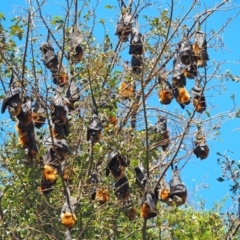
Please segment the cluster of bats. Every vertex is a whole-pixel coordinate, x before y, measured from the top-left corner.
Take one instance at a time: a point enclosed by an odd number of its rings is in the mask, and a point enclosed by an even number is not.
[[[187,188],[181,180],[179,172],[176,165],[175,168],[171,163],[172,171],[172,178],[168,185],[163,177],[159,184],[153,189],[148,180],[147,174],[144,168],[140,166],[134,168],[136,180],[135,182],[142,191],[142,199],[140,209],[140,214],[142,218],[149,219],[157,216],[156,206],[158,201],[159,200],[171,206],[180,206],[186,202],[187,194]],[[113,151],[109,154],[106,169],[106,176],[108,177],[111,172],[114,179],[114,185],[113,190],[119,201],[125,214],[129,220],[133,220],[136,218],[137,212],[136,208],[135,208],[131,197],[129,181],[125,171],[129,164],[124,156],[123,156],[117,151]],[[110,200],[110,195],[108,189],[102,186],[97,169],[96,170],[87,181],[92,186],[91,191],[91,196],[92,200],[96,200],[99,204],[104,204]],[[155,126],[149,129],[149,134],[154,134],[160,146],[165,152],[170,144],[169,132],[167,128],[167,120],[165,116],[158,116],[158,120]],[[194,154],[204,160],[208,156],[209,150],[204,136],[202,132],[201,126],[198,126],[198,131],[195,142]],[[98,131],[100,136],[99,127],[93,135],[94,137]]]
[[[178,45],[178,47],[175,52],[173,64],[173,71],[172,86],[167,80],[167,76],[163,68],[158,80],[160,87],[159,95],[159,99],[162,104],[170,104],[173,98],[175,98],[182,108],[189,104],[191,99],[189,94],[185,87],[186,85],[186,78],[191,79],[195,79],[195,84],[191,91],[193,98],[193,104],[195,111],[201,113],[206,110],[206,102],[203,89],[201,85],[201,81],[197,77],[198,73],[197,69],[206,66],[206,61],[209,60],[207,51],[206,34],[200,31],[195,31],[195,40],[194,44],[191,44],[188,37],[184,35],[183,39]]]
[[[157,216],[156,206],[158,201],[159,200],[166,203],[170,205],[180,206],[186,202],[187,195],[187,191],[186,187],[182,182],[177,167],[174,169],[172,164],[173,174],[172,179],[168,185],[164,179],[162,179],[159,185],[153,190],[149,182],[145,169],[142,167],[138,167],[134,168],[137,186],[142,190],[142,199],[140,207],[140,213],[141,217],[145,219],[149,219]],[[129,165],[125,158],[118,151],[114,151],[109,154],[106,171],[106,176],[109,176],[110,171],[114,179],[114,185],[113,189],[116,196],[122,207],[125,214],[129,220],[134,220],[137,215],[137,211],[133,203],[130,192],[129,180],[128,179],[125,172],[126,168]],[[92,173],[89,183],[93,185],[92,192],[92,199],[97,201],[101,204],[104,204],[110,200],[108,189],[101,187],[97,187],[99,180],[97,173]]]
[[[207,53],[206,34],[200,31],[195,31],[195,42],[192,46],[187,36],[184,36],[183,40],[179,43],[174,56],[173,69],[173,75],[172,86],[167,80],[167,75],[165,71],[162,71],[158,78],[160,86],[159,97],[161,104],[170,104],[174,96],[183,109],[190,101],[190,96],[188,92],[185,88],[186,84],[186,78],[193,79],[197,76],[197,69],[206,66],[206,62],[209,58]],[[136,182],[141,189],[144,189],[140,210],[140,214],[145,220],[156,216],[156,205],[158,199],[170,205],[180,206],[186,202],[187,192],[186,186],[182,182],[177,168],[172,165],[173,177],[168,186],[163,178],[158,186],[152,191],[147,178],[145,169],[142,167],[137,167],[134,169],[136,174]],[[132,72],[138,75],[142,72],[144,45],[144,36],[140,33],[139,26],[137,19],[131,14],[127,8],[124,8],[116,27],[116,34],[121,42],[127,42],[130,34],[131,35],[129,52],[132,56],[131,63],[131,67],[128,66],[128,62],[124,62],[122,76],[123,80],[120,85],[119,90],[120,97],[124,100],[131,100],[134,95],[134,85],[129,81]],[[129,182],[124,170],[128,165],[124,157],[114,151],[109,155],[106,173],[107,177],[111,171],[114,181],[114,191],[118,199],[123,205],[126,216],[131,220],[135,219],[136,215],[136,210],[133,204],[129,191]],[[195,79],[195,85],[191,91],[193,98],[193,104],[196,112],[202,113],[206,108],[206,103],[202,88],[198,79]],[[164,152],[170,143],[169,133],[167,129],[166,121],[166,117],[159,117],[158,121],[153,131],[161,136],[160,145]],[[198,126],[198,131],[195,142],[194,154],[204,160],[210,152],[200,126]],[[92,195],[92,199],[96,199],[101,204],[109,201],[110,197],[107,189],[94,187]],[[90,183],[97,184],[99,180],[96,172],[91,176]],[[135,27],[132,26],[135,22]]]
[[[141,217],[145,219],[149,219],[157,216],[156,207],[158,200],[160,200],[170,205],[174,205],[179,206],[185,203],[187,195],[187,191],[185,186],[182,182],[177,168],[174,170],[172,179],[170,182],[170,188],[163,179],[157,187],[153,190],[149,181],[145,170],[142,166],[134,167],[136,181],[135,182],[140,189],[142,194],[142,198],[140,206],[140,213]],[[106,176],[108,176],[110,171],[114,179],[114,191],[120,203],[122,204],[125,215],[131,220],[135,220],[137,213],[136,208],[134,207],[130,192],[130,188],[128,179],[125,172],[126,168],[129,165],[124,156],[120,155],[118,151],[114,151],[109,154],[106,171]],[[170,143],[169,139],[164,139],[164,135],[168,132],[166,128],[166,117],[159,117],[159,120],[154,129],[154,132],[162,136],[162,139],[160,143],[161,147],[166,150],[167,147]],[[102,195],[98,193],[99,189],[102,193],[102,189],[95,188],[93,196],[97,199],[101,205],[109,200],[109,195],[102,199]]]
[[[69,134],[68,112],[73,111],[75,104],[80,98],[79,89],[69,76],[67,70],[61,63],[62,53],[56,54],[50,42],[46,41],[40,48],[44,65],[51,71],[53,83],[57,85],[54,95],[50,101],[50,135],[44,138],[42,143],[46,148],[42,160],[42,179],[39,189],[42,194],[49,194],[53,189],[60,174],[67,186],[71,181],[70,176],[72,170],[67,163],[67,158],[70,152],[66,139]],[[195,44],[191,44],[187,36],[180,42],[174,56],[172,85],[168,82],[166,72],[162,71],[159,76],[160,91],[159,97],[161,104],[169,104],[174,97],[182,107],[190,103],[190,97],[186,89],[186,78],[192,79],[197,77],[197,68],[206,66],[208,58],[205,34],[200,31],[195,31]],[[7,107],[11,116],[17,119],[16,128],[19,138],[19,142],[31,159],[35,158],[39,152],[35,131],[35,127],[40,128],[44,125],[47,117],[48,108],[47,101],[37,94],[34,104],[33,101],[20,86],[13,71],[8,91],[3,101],[1,112],[4,113]],[[134,167],[136,183],[142,191],[142,200],[140,208],[140,214],[143,219],[150,219],[157,215],[156,207],[158,200],[171,205],[180,206],[186,202],[187,190],[181,179],[177,166],[172,166],[172,178],[168,185],[163,177],[157,186],[152,188],[145,170],[142,166]],[[128,78],[132,71],[137,75],[141,73],[142,69],[144,46],[144,37],[140,32],[137,19],[125,7],[117,24],[116,32],[121,42],[126,42],[131,33],[130,47],[129,52],[132,56],[130,68],[126,62],[123,66],[124,70],[122,74],[124,79],[119,88],[120,98],[130,100],[133,96],[134,89]],[[106,172],[107,178],[111,172],[114,179],[114,192],[122,206],[127,217],[131,220],[135,219],[137,214],[130,192],[129,182],[125,171],[129,164],[124,157],[117,151],[112,151],[108,157]],[[62,208],[60,216],[61,223],[69,230],[77,223],[76,212],[80,205],[77,198],[70,196],[70,192],[66,190],[65,202]],[[91,190],[91,198],[103,205],[111,199],[108,189],[101,186],[98,171],[92,173],[88,180]],[[81,62],[83,55],[83,49],[81,45],[83,38],[78,28],[74,26],[72,35],[70,37],[70,49],[67,55],[70,64],[75,64]],[[159,145],[165,152],[170,144],[170,140],[166,117],[159,116],[157,123],[149,132],[159,136]],[[87,141],[91,141],[92,146],[100,141],[103,124],[95,111],[87,128]],[[193,97],[193,104],[196,111],[202,113],[206,108],[206,103],[200,81],[196,80],[195,85],[191,90]],[[209,150],[200,125],[198,131],[195,142],[194,154],[203,160],[208,156]],[[113,116],[108,120],[116,126],[118,120]]]
[[[166,105],[170,104],[174,97],[179,104],[183,108],[190,103],[191,99],[186,87],[186,78],[191,79],[195,79],[195,84],[191,91],[193,99],[193,104],[195,111],[201,113],[206,110],[206,102],[204,94],[204,90],[201,85],[201,81],[197,78],[198,74],[198,68],[206,67],[206,63],[209,58],[207,50],[206,34],[199,30],[195,30],[194,44],[190,43],[188,36],[184,35],[175,52],[173,64],[173,73],[172,84],[169,83],[167,79],[167,74],[164,67],[160,71],[158,79],[160,87],[158,95],[161,103]],[[131,99],[134,95],[134,88],[132,82],[129,81],[131,73],[140,74],[142,70],[144,47],[144,35],[141,34],[137,18],[132,15],[127,8],[124,8],[116,27],[116,34],[121,42],[127,42],[130,34],[131,35],[130,42],[129,52],[132,56],[131,61],[131,67],[128,66],[128,62],[125,62],[123,66],[124,70],[122,76],[123,80],[119,88],[119,92],[122,99]]]
[[[35,128],[40,128],[45,124],[48,109],[50,109],[50,135],[44,138],[42,143],[46,148],[44,155],[42,157],[42,175],[41,184],[39,188],[40,192],[45,195],[51,192],[54,188],[60,173],[67,185],[71,180],[70,175],[73,170],[67,165],[67,158],[70,151],[66,139],[69,134],[69,124],[67,116],[68,112],[73,111],[75,102],[79,100],[80,96],[79,90],[74,81],[68,79],[68,74],[64,66],[60,64],[60,54],[56,55],[50,42],[48,41],[41,46],[42,58],[44,65],[51,71],[53,81],[57,86],[48,106],[46,100],[38,94],[37,95],[34,104],[31,97],[27,95],[25,90],[21,91],[20,82],[16,82],[16,77],[13,70],[11,80],[9,85],[9,89],[3,101],[1,112],[4,113],[7,107],[11,116],[16,118],[17,122],[15,127],[18,134],[20,145],[24,148],[30,159],[36,158],[39,152],[39,148],[36,139]],[[75,213],[79,204],[77,199],[69,195],[69,190],[66,195],[66,201],[63,206],[60,217],[62,224],[68,228],[72,228],[75,224],[77,219]],[[83,50],[81,46],[82,38],[78,29],[75,27],[72,34],[70,44],[71,48],[67,56],[69,61],[73,64],[80,62],[83,55]]]

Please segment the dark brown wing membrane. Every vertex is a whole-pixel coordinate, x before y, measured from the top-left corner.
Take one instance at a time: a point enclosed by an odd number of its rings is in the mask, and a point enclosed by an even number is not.
[[[42,59],[44,64],[48,69],[52,70],[56,70],[58,65],[58,58],[56,54],[54,53],[54,49],[50,43],[44,43],[40,48],[40,49],[42,52]]]

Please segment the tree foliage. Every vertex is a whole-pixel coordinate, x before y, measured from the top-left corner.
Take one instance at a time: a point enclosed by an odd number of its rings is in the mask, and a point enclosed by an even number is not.
[[[115,35],[111,23],[117,24],[116,16],[124,13],[124,1],[113,2],[65,0],[59,4],[49,1],[36,0],[30,1],[27,8],[20,8],[20,12],[8,24],[7,13],[0,13],[0,59],[1,99],[6,99],[12,73],[20,90],[22,99],[29,97],[32,103],[40,98],[44,107],[42,115],[47,118],[42,128],[34,130],[37,145],[36,156],[31,154],[22,147],[15,127],[20,118],[6,114],[1,118],[0,183],[0,239],[64,239],[68,231],[61,223],[60,216],[64,202],[69,200],[70,195],[77,198],[81,207],[76,211],[77,223],[70,232],[72,239],[216,239],[236,240],[239,236],[239,211],[238,206],[239,196],[239,162],[232,160],[224,153],[219,153],[218,161],[223,170],[217,181],[231,180],[232,204],[231,211],[223,213],[219,207],[207,211],[202,208],[196,208],[186,203],[183,207],[170,206],[158,200],[156,208],[157,217],[144,221],[140,216],[140,207],[145,190],[137,185],[134,167],[144,166],[150,187],[155,191],[172,164],[177,165],[181,172],[194,154],[196,147],[219,134],[219,128],[230,116],[239,117],[239,108],[235,106],[227,112],[210,114],[212,106],[207,96],[213,95],[221,90],[222,85],[210,85],[215,77],[220,76],[221,63],[217,61],[208,61],[207,66],[197,67],[192,80],[187,79],[187,86],[175,84],[174,80],[176,52],[184,37],[194,45],[196,31],[204,31],[206,20],[211,21],[211,17],[217,11],[230,11],[239,7],[230,1],[221,1],[209,9],[202,8],[200,1],[193,1],[181,11],[179,1],[168,1],[165,7],[153,1],[133,1],[132,5],[125,4],[130,9],[135,22],[131,27],[136,26],[137,17],[141,24],[140,32],[144,35],[143,52],[140,69],[124,68],[125,61],[130,61],[131,57],[128,53],[130,43]],[[66,140],[69,147],[68,156],[62,161],[58,153],[56,159],[58,166],[63,162],[68,168],[67,175],[63,168],[56,169],[58,177],[53,190],[48,195],[40,191],[43,177],[44,157],[47,149],[46,138],[50,136],[52,149],[57,152],[56,143],[52,143],[54,123],[52,99],[58,90],[61,99],[72,82],[76,83],[81,97],[67,111],[70,130]],[[114,190],[116,179],[113,175],[106,176],[109,154],[115,150],[125,159],[127,167],[125,171],[130,187],[128,191],[131,207],[137,210],[136,219],[128,220],[126,202],[117,196]],[[159,104],[160,93],[163,87],[160,79],[168,79],[174,89],[178,89],[178,97],[183,89],[191,90],[195,83],[201,83],[202,89],[198,102],[205,94],[207,107],[198,111],[193,94],[189,105],[175,97],[185,107],[184,111],[173,99],[170,105]],[[80,29],[83,56],[80,63],[76,63],[71,59],[73,35],[76,27]],[[58,56],[58,66],[54,71],[44,63],[43,43],[51,43]],[[87,135],[95,113],[103,124],[100,142],[94,144],[92,138],[87,142]],[[215,41],[237,16],[239,11],[219,29],[213,29],[207,32],[207,47],[217,48]],[[110,200],[101,205],[91,197],[96,188],[108,191]],[[167,132],[169,139],[161,131],[157,131],[156,124],[159,115],[167,119]],[[225,84],[224,76],[237,82],[238,77],[228,71],[220,80]],[[99,182],[94,184],[90,180],[93,173],[97,174]],[[112,17],[100,18],[102,9]],[[67,83],[58,83],[68,77]],[[59,14],[53,11],[55,7]],[[57,85],[52,81],[56,79]]]

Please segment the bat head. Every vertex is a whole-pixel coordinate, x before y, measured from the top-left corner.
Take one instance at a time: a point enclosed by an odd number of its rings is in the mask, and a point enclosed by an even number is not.
[[[61,222],[66,228],[70,228],[74,227],[75,223],[76,225],[77,220],[76,215],[74,213],[68,212],[64,212],[66,213],[61,213]]]
[[[100,188],[96,190],[96,194],[95,199],[101,204],[103,204],[107,202],[107,200],[108,202],[110,198],[109,194],[108,189]]]
[[[194,149],[194,153],[196,156],[196,157],[201,159],[202,160],[206,159],[208,157],[209,153],[209,147],[204,143],[200,143],[200,144],[197,142],[195,142],[196,148]]]
[[[178,91],[178,95],[176,101],[177,99],[178,103],[185,105],[188,105],[190,102],[190,96],[187,90],[185,89],[187,88],[181,87],[180,87],[176,90]]]
[[[57,169],[50,165],[46,164],[45,166],[44,164],[43,173],[43,177],[46,182],[48,182],[52,183],[56,181],[58,177],[58,174]]]
[[[160,102],[163,104],[167,105],[171,103],[171,102],[174,97],[172,91],[173,90],[160,90],[158,94]]]

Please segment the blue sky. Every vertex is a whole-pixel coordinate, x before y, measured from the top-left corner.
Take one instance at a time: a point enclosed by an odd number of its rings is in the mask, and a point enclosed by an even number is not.
[[[223,154],[228,150],[232,150],[231,157],[236,160],[240,161],[239,148],[239,133],[238,129],[240,125],[240,120],[235,118],[227,121],[220,127],[220,134],[215,140],[212,138],[207,142],[211,150],[208,158],[203,161],[197,160],[194,155],[182,172],[182,178],[188,187],[189,195],[189,202],[194,205],[198,202],[198,196],[206,200],[206,207],[210,208],[213,202],[220,200],[229,193],[229,183],[226,182],[220,183],[215,179],[220,177],[221,169],[217,162],[217,151]],[[215,60],[226,63],[221,65],[221,70],[219,73],[225,73],[228,69],[235,75],[240,76],[239,64],[240,58],[240,33],[239,29],[240,19],[240,14],[227,26],[225,30],[218,35],[218,39],[209,43],[210,47],[208,51],[210,56],[209,67]],[[206,93],[209,109],[211,109],[211,116],[228,110],[233,106],[233,102],[231,98],[232,94],[235,94],[235,102],[236,106],[240,106],[240,97],[237,95],[239,87],[239,83],[233,82],[225,79],[223,82],[226,89],[221,89],[221,94],[216,94],[216,91],[210,91]],[[115,31],[115,25],[119,13],[119,9],[114,10],[101,7],[109,4],[110,1],[104,0],[100,2],[99,10],[97,13],[97,21],[103,18],[106,22],[106,28],[110,33]],[[222,27],[224,23],[238,12],[240,8],[236,8],[230,11],[219,11],[213,14],[206,22],[206,29],[208,34],[212,28],[215,32]],[[22,11],[21,8],[16,8],[17,5],[26,8],[28,1],[22,0],[10,0],[1,2],[1,8],[0,12],[4,12],[7,19],[3,24],[5,28],[9,25],[9,20]],[[176,16],[181,15],[183,16],[192,1],[177,1]],[[53,2],[48,0],[50,7],[45,9],[49,14],[56,15],[60,15],[61,11],[57,5],[53,7]],[[207,9],[220,1],[207,0],[201,1],[200,9]],[[99,40],[102,44],[103,34],[103,28],[101,24],[97,22],[98,26],[96,33],[99,34]],[[220,85],[218,78],[213,78],[208,84],[209,89],[215,85]],[[158,9],[152,7],[151,9],[142,13],[146,14],[157,15]],[[163,1],[160,8],[165,9],[169,1]],[[191,16],[196,16],[200,11],[196,8]],[[224,46],[217,50],[216,45],[220,45],[223,40]],[[123,53],[123,58],[129,58],[123,60],[131,60],[128,55]],[[144,25],[144,20],[139,17],[140,25]],[[190,25],[192,20],[188,19],[185,24]],[[179,107],[175,101],[171,107]],[[160,102],[154,103],[157,107],[161,107]],[[200,189],[196,188],[199,183],[201,185]],[[229,208],[229,201],[225,208]],[[208,74],[213,70],[210,68]],[[66,1],[56,1],[62,3]],[[117,36],[115,38],[117,43]]]

